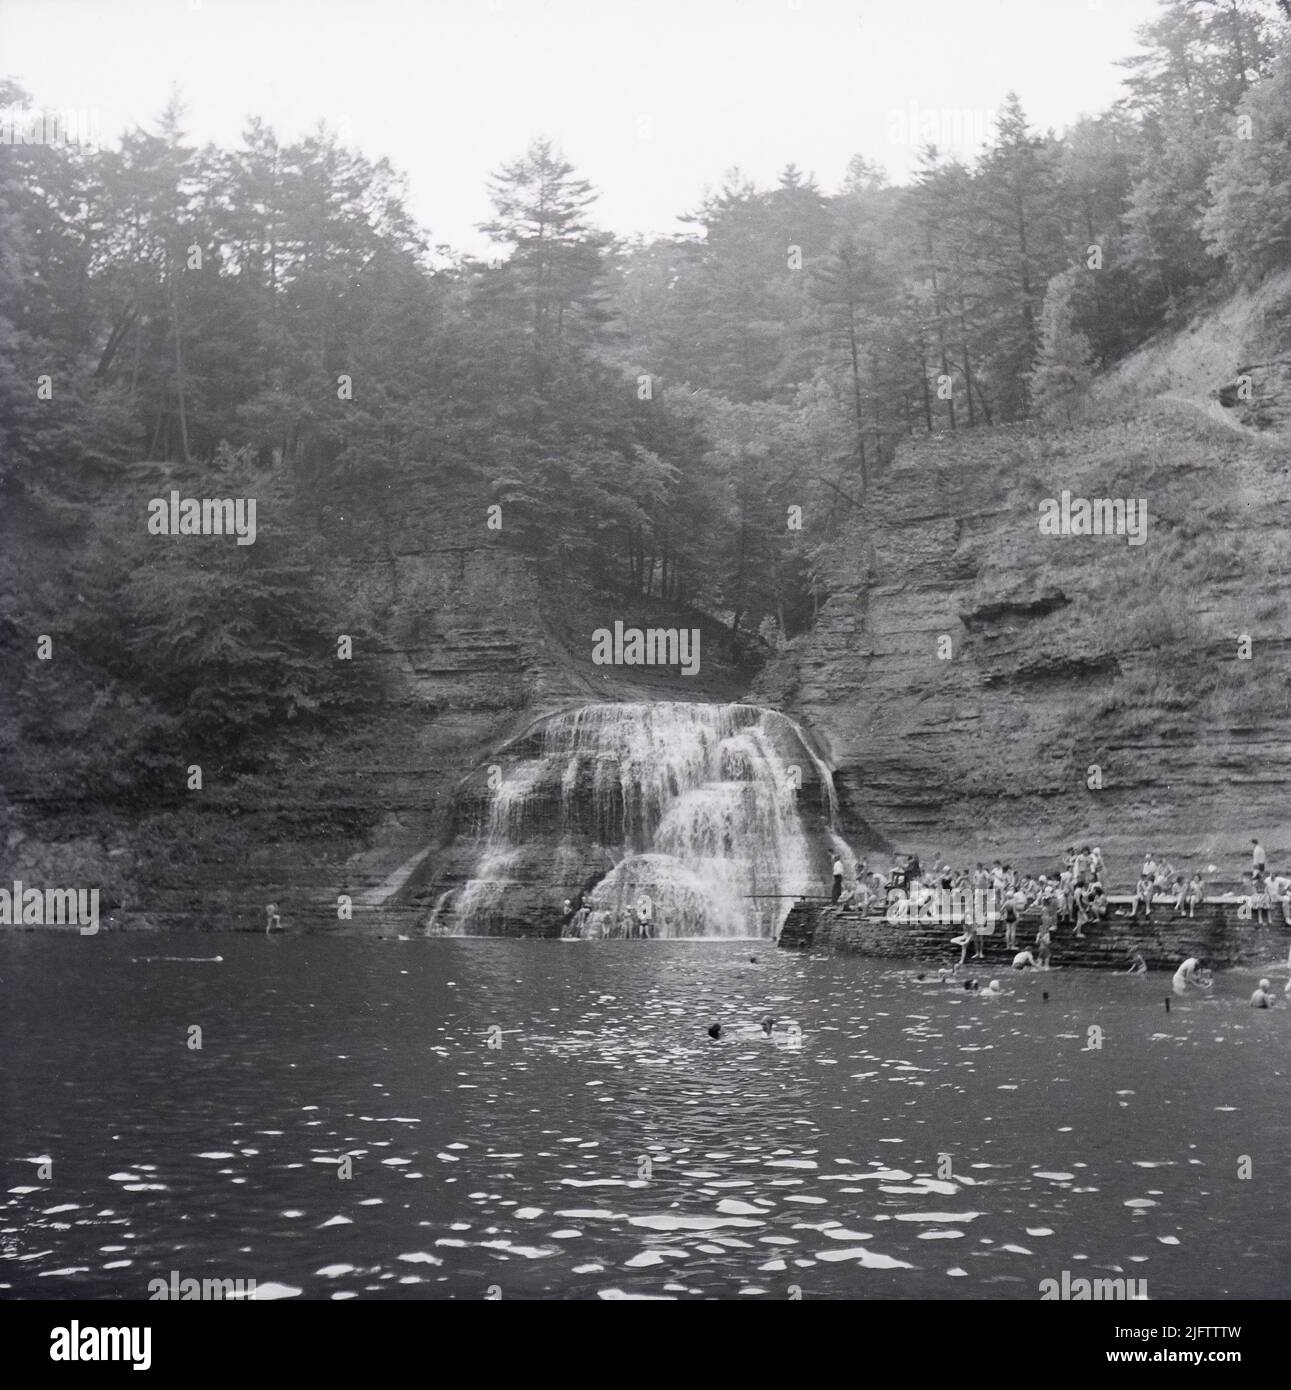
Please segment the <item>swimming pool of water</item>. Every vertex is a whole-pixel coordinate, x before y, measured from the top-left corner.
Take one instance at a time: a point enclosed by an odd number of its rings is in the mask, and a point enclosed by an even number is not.
[[[1145,1278],[1149,1298],[1280,1297],[1291,1288],[1291,1254],[1282,1226],[1291,1196],[1291,1011],[1255,1012],[1245,1005],[1259,970],[1221,975],[1214,998],[1164,1002],[1170,979],[1072,971],[1003,979],[1007,995],[993,1000],[914,979],[915,967],[858,958],[784,955],[763,942],[569,942],[498,939],[389,940],[180,934],[75,936],[0,936],[5,1066],[0,1099],[5,1175],[0,1231],[3,1296],[146,1298],[153,1278],[256,1279],[262,1294],[316,1298],[1036,1298],[1043,1278]],[[769,1039],[757,1025],[768,1014],[780,1020]]]

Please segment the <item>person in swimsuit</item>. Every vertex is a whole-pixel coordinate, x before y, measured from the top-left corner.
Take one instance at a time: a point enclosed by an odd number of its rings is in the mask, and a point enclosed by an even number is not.
[[[981,941],[977,934],[976,927],[974,923],[966,923],[961,938],[961,955],[958,964],[961,968],[965,964],[970,947],[974,947],[974,959],[982,959]]]
[[[1257,924],[1271,925],[1270,911],[1271,907],[1271,897],[1266,879],[1262,872],[1255,875],[1253,881],[1252,904],[1253,915]]]
[[[1083,928],[1091,922],[1092,914],[1090,910],[1090,890],[1082,886],[1076,888],[1074,894],[1075,919],[1074,928],[1074,934],[1076,938],[1083,939],[1085,935]]]
[[[1196,958],[1190,957],[1183,962],[1175,972],[1172,983],[1173,993],[1181,996],[1186,994],[1190,986],[1201,989],[1208,988],[1201,971],[1201,962]]]
[[[1274,1002],[1274,997],[1271,992],[1271,982],[1266,978],[1260,980],[1258,988],[1254,991],[1249,1001],[1250,1007],[1266,1009],[1272,1006]]]
[[[1016,948],[1016,938],[1018,917],[1011,894],[1005,901],[1003,916],[1005,928],[1005,938],[1004,942],[1006,949],[1012,950]]]
[[[1037,962],[1031,951],[1023,949],[1015,955],[1012,962],[1012,969],[1020,971],[1037,968]]]
[[[1183,902],[1188,917],[1194,917],[1196,908],[1204,902],[1204,887],[1200,875],[1195,872],[1189,880],[1185,890]]]
[[[1152,878],[1145,873],[1139,879],[1134,896],[1131,903],[1129,915],[1132,919],[1137,917],[1140,904],[1144,905],[1146,918],[1151,918],[1154,883]]]
[[[1280,904],[1284,920],[1287,925],[1291,925],[1291,879],[1284,875],[1274,875],[1269,880],[1271,902]]]
[[[1088,846],[1084,846],[1074,858],[1073,869],[1076,886],[1081,889],[1088,884],[1090,872],[1090,850]]]

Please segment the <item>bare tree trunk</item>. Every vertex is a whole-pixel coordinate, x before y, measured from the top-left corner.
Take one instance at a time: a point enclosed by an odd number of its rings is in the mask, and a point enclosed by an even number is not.
[[[854,408],[861,489],[862,497],[865,493],[868,481],[866,455],[864,440],[863,407],[859,366],[859,353],[856,330],[854,305],[848,304],[848,334],[852,376]]]
[[[185,378],[178,301],[172,273],[169,277],[169,283],[172,329],[175,345],[175,359],[176,381],[183,461],[187,464],[193,463],[190,450],[187,422]]]

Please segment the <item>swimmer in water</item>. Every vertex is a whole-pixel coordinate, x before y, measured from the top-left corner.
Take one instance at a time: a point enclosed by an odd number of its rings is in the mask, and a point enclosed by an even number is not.
[[[1184,961],[1174,974],[1172,985],[1174,994],[1181,996],[1186,994],[1190,986],[1201,989],[1206,989],[1210,987],[1209,973],[1203,971],[1202,964],[1196,957],[1190,957]]]
[[[722,1030],[720,1023],[714,1022],[707,1030],[709,1037],[713,1039],[720,1039]]]
[[[1271,982],[1265,978],[1260,980],[1258,988],[1254,991],[1249,1001],[1250,1007],[1265,1009],[1271,1007],[1274,1002],[1274,997],[1271,992]]]
[[[776,1021],[774,1018],[768,1016],[762,1020],[761,1026],[764,1033],[768,1037],[772,1035]]]
[[[1128,969],[1124,972],[1133,975],[1139,975],[1147,972],[1147,965],[1145,960],[1140,952],[1135,951],[1132,956]]]
[[[998,979],[990,981],[983,993],[983,995],[999,996],[1003,991],[1000,983]]]
[[[1017,971],[1038,968],[1035,957],[1030,950],[1024,949],[1014,956],[1012,962],[1012,968]]]

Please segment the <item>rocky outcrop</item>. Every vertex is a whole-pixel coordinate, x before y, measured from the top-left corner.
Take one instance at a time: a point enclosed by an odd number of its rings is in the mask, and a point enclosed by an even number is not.
[[[1291,721],[1288,717],[1287,641],[1290,625],[1283,539],[1291,514],[1286,461],[1270,450],[1161,403],[1056,433],[1022,426],[911,440],[871,490],[865,514],[829,556],[829,596],[813,629],[787,646],[754,683],[754,698],[779,705],[814,733],[834,764],[843,812],[871,823],[900,849],[957,863],[1000,856],[1042,871],[1073,841],[1100,843],[1122,881],[1147,847],[1179,864],[1201,860],[1237,874],[1257,833],[1276,856],[1291,857]],[[1122,536],[1047,536],[1039,528],[1039,504],[1064,492],[1083,498],[1143,498],[1149,512],[1145,543]],[[1242,633],[1251,637],[1249,661],[1238,644]]]
[[[479,500],[429,488],[379,521],[352,525],[342,516],[327,520],[328,582],[337,630],[367,633],[354,651],[354,672],[374,693],[363,715],[321,742],[298,735],[286,739],[287,756],[265,759],[262,773],[230,779],[209,768],[203,790],[180,805],[126,820],[89,798],[4,824],[7,873],[33,883],[93,883],[103,888],[103,920],[108,929],[186,926],[263,931],[266,903],[275,902],[286,929],[348,929],[337,900],[351,898],[355,921],[380,931],[412,930],[412,915],[395,900],[411,873],[399,874],[416,857],[420,879],[434,878],[458,789],[474,778],[493,750],[552,711],[597,700],[666,699],[737,700],[748,687],[750,652],[707,616],[566,575],[525,559],[486,529]],[[694,678],[674,670],[598,667],[591,660],[593,630],[617,621],[644,626],[698,626],[702,633],[702,665]]]
[[[1291,357],[1265,362],[1255,362],[1237,366],[1236,376],[1215,393],[1220,405],[1235,412],[1242,423],[1253,429],[1291,434]]]

